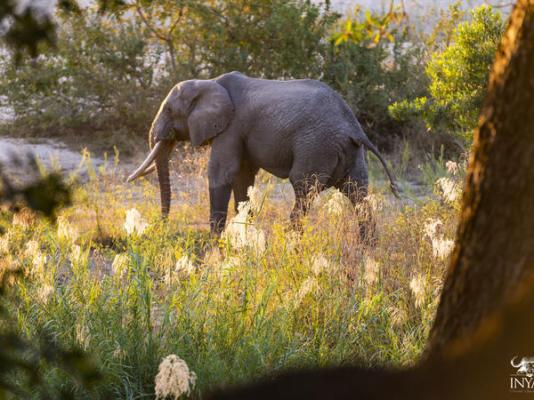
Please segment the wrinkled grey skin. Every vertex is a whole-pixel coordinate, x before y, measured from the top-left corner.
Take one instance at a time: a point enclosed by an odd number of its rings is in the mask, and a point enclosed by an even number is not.
[[[372,151],[381,161],[390,180],[393,192],[397,195],[396,184],[381,155],[367,137],[347,104],[335,91],[319,81],[307,79],[282,81],[251,78],[234,71],[211,80],[193,80],[181,82],[174,87],[163,102],[150,130],[150,143],[152,151],[143,164],[128,178],[129,182],[156,169],[160,184],[162,213],[166,217],[170,207],[169,156],[176,141],[190,140],[195,147],[211,142],[211,153],[208,167],[210,206],[210,221],[212,232],[220,234],[225,224],[229,200],[233,190],[235,203],[248,200],[247,188],[253,185],[257,172],[261,168],[280,178],[289,178],[296,195],[295,205],[291,214],[291,220],[295,226],[299,226],[299,217],[306,213],[311,194],[331,186],[339,188],[355,204],[362,202],[367,193],[368,173],[364,147]],[[361,234],[365,235],[364,223]]]

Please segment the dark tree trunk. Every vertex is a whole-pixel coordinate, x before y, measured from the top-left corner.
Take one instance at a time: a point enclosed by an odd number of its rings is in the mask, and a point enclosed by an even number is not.
[[[413,367],[401,371],[352,367],[291,373],[249,386],[213,396],[214,399],[337,399],[448,399],[463,400],[480,398],[494,400],[523,397],[510,391],[510,375],[518,372],[509,364],[512,357],[534,356],[534,275],[534,124],[534,0],[518,0],[491,75],[488,95],[476,135],[469,167],[457,242],[428,344],[426,357]]]
[[[488,314],[496,309],[510,293],[516,290],[519,282],[533,271],[534,263],[534,2],[530,0],[520,0],[514,9],[509,26],[497,55],[491,75],[487,98],[483,108],[470,159],[461,217],[455,248],[427,348],[427,354],[438,352],[447,343],[471,333]]]

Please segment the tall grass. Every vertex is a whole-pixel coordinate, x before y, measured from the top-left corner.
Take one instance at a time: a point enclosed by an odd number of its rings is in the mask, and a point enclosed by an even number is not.
[[[154,380],[161,358],[176,353],[198,376],[193,398],[216,387],[235,384],[286,369],[357,363],[368,365],[408,365],[421,353],[436,308],[456,219],[455,207],[432,194],[417,202],[394,200],[383,186],[371,187],[370,204],[377,222],[378,242],[374,248],[363,246],[358,239],[358,214],[337,191],[328,191],[315,200],[309,216],[305,218],[302,235],[289,230],[288,217],[293,197],[287,184],[263,174],[258,179],[251,206],[257,210],[252,218],[241,215],[228,224],[246,239],[238,242],[229,232],[218,241],[210,237],[207,223],[208,209],[204,158],[192,161],[202,169],[187,168],[187,161],[181,160],[170,220],[160,221],[156,182],[144,179],[135,185],[123,185],[123,172],[114,162],[85,174],[87,181],[76,187],[73,206],[63,211],[56,225],[25,211],[15,215],[3,214],[0,222],[6,233],[0,237],[0,269],[22,268],[26,276],[12,285],[10,302],[18,330],[32,340],[43,331],[65,346],[82,347],[98,362],[107,380],[90,394],[68,382],[60,371],[43,365],[51,392],[68,390],[80,398],[153,398]],[[129,221],[138,230],[123,227],[130,209],[138,210],[142,220]],[[447,248],[437,251],[440,244]]]

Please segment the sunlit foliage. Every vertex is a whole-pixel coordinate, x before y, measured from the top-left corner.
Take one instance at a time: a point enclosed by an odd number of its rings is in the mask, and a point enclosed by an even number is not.
[[[482,6],[473,10],[469,21],[461,23],[455,30],[452,36],[451,43],[444,51],[434,53],[426,69],[430,82],[428,96],[416,98],[412,101],[405,100],[394,104],[390,107],[390,114],[399,119],[420,116],[426,123],[429,130],[436,131],[445,131],[458,137],[468,144],[472,141],[473,130],[478,122],[479,111],[486,92],[488,77],[496,49],[502,35],[504,27],[501,15],[488,6]]]

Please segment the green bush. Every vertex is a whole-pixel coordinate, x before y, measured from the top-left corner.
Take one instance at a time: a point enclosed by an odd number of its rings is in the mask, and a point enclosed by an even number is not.
[[[451,44],[442,52],[433,54],[426,69],[426,73],[430,81],[427,96],[415,98],[415,100],[404,99],[393,104],[389,109],[390,115],[397,119],[421,118],[426,123],[428,130],[449,133],[457,137],[468,145],[472,140],[473,130],[476,126],[480,108],[485,95],[489,73],[497,45],[503,33],[503,23],[500,13],[494,11],[491,7],[482,6],[473,10],[471,14],[471,20],[460,24],[454,31]]]
[[[12,134],[19,134],[47,136],[64,135],[72,133],[89,135],[103,131],[127,135],[147,129],[150,120],[159,102],[161,93],[167,89],[168,84],[161,80],[157,81],[154,69],[159,58],[158,49],[153,46],[149,48],[135,23],[117,25],[106,19],[94,16],[75,16],[64,21],[58,33],[57,48],[43,52],[38,58],[24,60],[19,64],[7,64],[4,78],[0,82],[1,91],[6,94],[8,102],[16,112],[16,120],[2,129]]]
[[[322,71],[321,56],[329,45],[324,39],[339,16],[322,4],[313,4],[307,1],[267,0],[253,0],[239,1],[231,0],[216,5],[208,12],[203,9],[191,15],[189,26],[193,26],[194,31],[180,35],[180,41],[192,48],[192,43],[196,43],[196,58],[193,63],[203,66],[204,70],[199,75],[216,76],[236,69],[250,75],[272,79],[289,78],[319,77]]]
[[[400,131],[398,124],[387,112],[389,104],[408,96],[418,96],[427,84],[423,72],[424,65],[422,48],[409,44],[410,35],[402,15],[393,11],[383,15],[366,12],[357,9],[354,17],[342,22],[331,38],[331,46],[325,58],[325,69],[323,79],[344,96],[371,138],[383,148],[392,143],[391,135],[399,135]]]
[[[342,21],[339,15],[330,9],[328,2],[316,3],[300,0],[231,1],[210,3],[199,1],[180,3],[168,0],[131,2],[112,9],[105,16],[88,10],[81,14],[60,15],[56,49],[44,49],[38,58],[22,60],[19,65],[8,64],[6,73],[0,80],[0,91],[7,94],[7,103],[15,109],[16,119],[0,128],[0,132],[32,136],[81,135],[90,136],[100,133],[109,142],[100,145],[124,144],[133,135],[144,137],[159,103],[172,84],[182,80],[194,78],[210,78],[235,69],[253,76],[276,79],[313,78],[324,80],[344,96],[372,138],[384,147],[391,135],[399,133],[398,124],[387,112],[388,105],[407,96],[418,96],[425,85],[419,46],[408,46],[403,16],[394,10],[384,14],[365,13],[358,9],[352,19]]]

